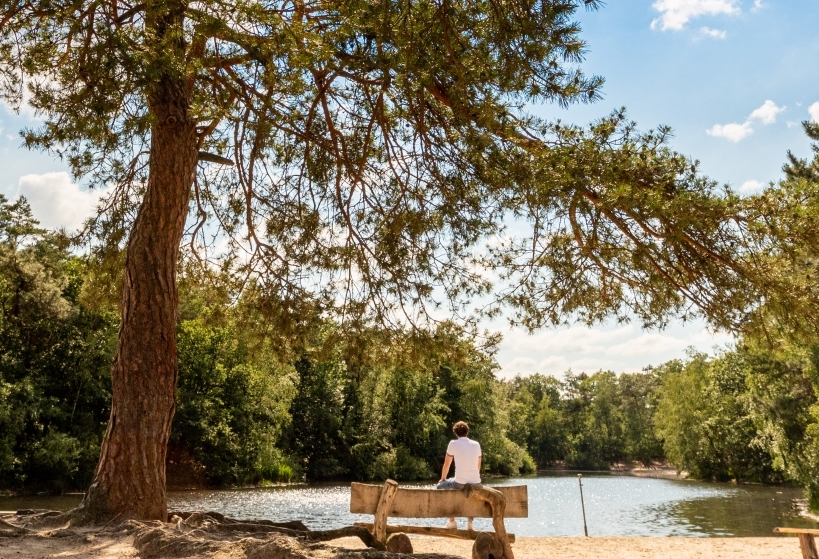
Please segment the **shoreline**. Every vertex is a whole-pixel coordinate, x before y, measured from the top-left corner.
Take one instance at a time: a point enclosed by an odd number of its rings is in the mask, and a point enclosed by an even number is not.
[[[588,475],[606,475],[675,480],[691,480],[689,473],[685,471],[678,472],[675,467],[666,463],[659,463],[650,467],[634,464],[615,464],[604,470],[588,470],[567,468],[559,464],[554,467],[537,470],[534,474],[522,474],[518,476],[508,476],[489,474],[483,476],[484,482],[488,484],[505,479],[523,479],[542,476],[567,476],[579,474]],[[296,481],[290,482],[269,482],[258,484],[223,486],[187,485],[168,485],[166,489],[170,492],[197,491],[223,491],[249,489],[311,487],[346,485],[356,480],[325,480],[317,482]],[[59,494],[40,492],[18,492],[10,490],[0,490],[0,498],[50,497],[59,496],[83,496],[84,492],[70,491]],[[783,486],[796,487],[788,484],[761,484],[739,481],[692,480],[719,485],[761,485],[771,487]],[[402,484],[434,484],[437,480],[399,481]],[[364,483],[381,484],[384,480],[371,480]],[[809,517],[819,520],[819,516],[812,516],[808,513]]]

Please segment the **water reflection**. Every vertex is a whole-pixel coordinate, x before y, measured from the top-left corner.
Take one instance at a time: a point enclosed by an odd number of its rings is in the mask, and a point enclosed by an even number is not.
[[[584,475],[584,492],[590,536],[772,536],[773,526],[817,527],[817,523],[800,516],[793,507],[794,500],[803,498],[801,490],[790,488],[720,484],[604,475]],[[169,492],[169,508],[179,510],[216,510],[235,518],[265,518],[275,520],[301,519],[313,529],[335,528],[359,521],[371,521],[371,516],[349,514],[349,486],[345,484],[326,484],[253,489]],[[550,476],[503,480],[495,485],[527,484],[529,493],[529,519],[507,519],[507,529],[519,536],[579,536],[584,534],[577,479],[574,475]],[[44,508],[67,509],[79,503],[79,495],[62,497],[0,498],[0,510],[12,510],[20,508]],[[402,519],[402,523],[420,525],[443,523],[436,520]],[[475,519],[476,529],[491,530],[490,519]]]

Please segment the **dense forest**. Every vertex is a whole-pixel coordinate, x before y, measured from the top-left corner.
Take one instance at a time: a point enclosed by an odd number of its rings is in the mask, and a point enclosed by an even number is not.
[[[465,419],[484,448],[484,472],[512,476],[558,465],[579,469],[599,469],[620,462],[666,460],[697,478],[771,483],[794,482],[807,488],[813,509],[819,504],[819,346],[808,341],[786,343],[745,337],[733,348],[713,357],[697,353],[632,374],[567,372],[562,378],[538,375],[506,381],[495,378],[497,338],[442,323],[433,331],[398,331],[352,321],[343,325],[325,318],[307,301],[276,300],[261,284],[244,284],[239,297],[219,272],[190,263],[180,269],[179,372],[177,406],[168,458],[168,481],[171,486],[220,486],[306,479],[431,479],[437,474],[453,421]],[[0,488],[15,491],[81,491],[90,482],[110,410],[110,366],[117,335],[118,254],[76,254],[63,234],[39,229],[24,198],[12,202],[0,198]]]

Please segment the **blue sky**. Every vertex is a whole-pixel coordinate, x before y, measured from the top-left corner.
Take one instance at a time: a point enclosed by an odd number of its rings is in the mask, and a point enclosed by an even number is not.
[[[743,192],[751,192],[765,182],[779,180],[787,149],[807,158],[811,149],[799,123],[811,118],[811,106],[819,122],[819,4],[815,0],[610,0],[601,10],[577,14],[589,47],[583,70],[606,78],[602,100],[592,105],[574,106],[566,110],[551,105],[532,108],[538,115],[584,124],[623,106],[642,129],[667,124],[674,129],[673,148],[700,161],[702,172]],[[619,372],[640,370],[643,366],[682,356],[688,345],[706,351],[730,341],[729,335],[708,333],[702,323],[674,324],[662,332],[643,332],[638,325],[603,325],[592,329],[575,326],[540,332],[533,336],[495,324],[506,336],[499,355],[503,376],[536,372],[559,374],[570,368],[576,372],[609,369]],[[0,107],[0,193],[12,198],[23,192],[30,200],[36,215],[47,227],[79,225],[97,197],[72,184],[59,160],[21,149],[18,129],[36,124],[27,115],[17,116]]]

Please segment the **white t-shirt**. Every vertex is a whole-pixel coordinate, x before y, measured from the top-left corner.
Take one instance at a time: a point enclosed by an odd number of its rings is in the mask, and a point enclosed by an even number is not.
[[[455,464],[455,473],[454,482],[462,484],[472,484],[481,483],[481,479],[478,466],[478,461],[482,454],[480,444],[476,441],[471,440],[467,437],[461,437],[450,442],[447,449],[447,455],[453,456]]]

